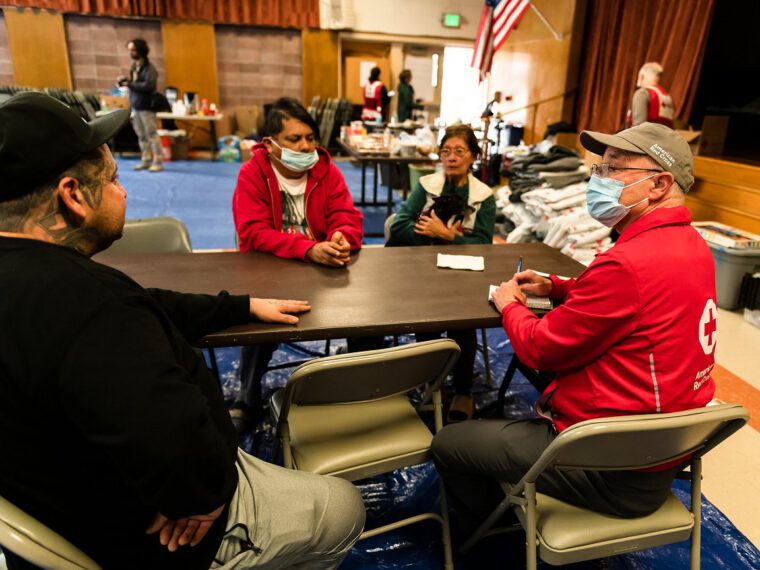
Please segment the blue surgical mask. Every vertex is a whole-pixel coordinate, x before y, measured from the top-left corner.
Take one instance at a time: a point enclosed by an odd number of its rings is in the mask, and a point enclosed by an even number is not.
[[[280,146],[274,140],[270,139],[271,143],[281,150],[281,158],[271,155],[287,168],[295,172],[305,172],[309,170],[318,162],[319,158],[316,149],[310,153],[297,152]]]
[[[627,215],[631,209],[650,199],[647,197],[631,205],[626,206],[619,203],[620,196],[624,189],[654,177],[655,174],[627,185],[621,181],[611,178],[602,178],[596,175],[591,175],[587,188],[587,208],[591,217],[608,227],[612,228]]]

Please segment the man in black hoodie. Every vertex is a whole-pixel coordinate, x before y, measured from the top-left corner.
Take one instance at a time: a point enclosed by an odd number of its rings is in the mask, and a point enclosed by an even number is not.
[[[237,449],[237,435],[224,406],[221,390],[190,345],[207,333],[252,319],[293,324],[297,313],[310,309],[305,301],[279,301],[228,295],[191,295],[162,290],[146,290],[119,271],[89,259],[122,235],[126,193],[116,177],[116,164],[105,143],[125,124],[129,113],[120,110],[87,124],[61,102],[41,93],[22,93],[0,105],[0,286],[0,316],[4,332],[0,338],[0,494],[75,544],[106,569],[183,569],[285,567],[331,568],[338,565],[362,531],[365,513],[357,490],[347,481],[284,469],[259,461]],[[9,552],[10,570],[24,564]]]

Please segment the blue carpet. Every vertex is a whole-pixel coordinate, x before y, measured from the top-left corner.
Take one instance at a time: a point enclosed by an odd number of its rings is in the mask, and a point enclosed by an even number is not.
[[[173,215],[183,220],[189,229],[193,246],[197,249],[234,247],[234,231],[231,212],[231,200],[239,164],[199,161],[168,162],[163,173],[132,172],[137,160],[118,158],[120,178],[128,193],[127,218]],[[359,542],[341,567],[352,570],[415,568],[442,568],[442,559],[439,528],[436,523],[425,523]],[[437,475],[431,462],[402,470],[358,484],[368,509],[368,526],[377,526],[389,517],[431,509],[438,501]],[[702,569],[760,569],[760,552],[708,501],[703,498]],[[641,552],[573,565],[577,569],[644,570],[688,568],[689,544],[686,542]],[[508,538],[499,536],[483,541],[466,559],[456,555],[457,569],[472,568],[520,567],[524,565],[524,549],[519,536]],[[511,385],[505,415],[511,418],[531,417],[538,393],[518,372]],[[266,460],[276,462],[273,427],[266,419],[241,440],[241,445],[245,450]],[[217,357],[225,398],[231,402],[239,387],[239,348],[217,349]],[[512,354],[511,347],[502,329],[488,330],[491,363],[495,386],[499,384]],[[481,409],[496,399],[496,388],[487,386],[484,378],[482,356],[478,353],[474,392],[477,408]],[[337,162],[356,201],[360,195],[360,169],[345,161]],[[365,215],[365,231],[381,232],[385,216],[385,207],[361,208]],[[289,371],[285,369],[268,373],[264,378],[264,391],[268,392],[284,385]],[[273,361],[278,363],[303,357],[296,351],[284,346],[275,353]],[[677,483],[676,492],[685,503],[690,500],[684,486]],[[301,343],[315,350],[323,350],[324,342]],[[344,343],[332,342],[331,352]],[[412,338],[402,337],[401,342],[409,342]]]

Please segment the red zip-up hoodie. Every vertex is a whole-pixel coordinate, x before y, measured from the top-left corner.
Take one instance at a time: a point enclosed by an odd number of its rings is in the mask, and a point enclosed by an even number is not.
[[[333,162],[325,149],[318,147],[319,160],[308,173],[305,195],[305,213],[307,223],[316,241],[302,234],[288,234],[282,232],[282,207],[279,185],[269,158],[269,153],[261,143],[253,147],[253,157],[241,167],[233,197],[233,215],[241,251],[262,251],[283,258],[306,259],[306,253],[315,243],[329,240],[336,231],[341,231],[351,245],[352,251],[360,248],[363,235],[362,222],[364,217],[354,206],[343,176]]]
[[[657,209],[635,221],[623,231],[614,247],[598,256],[576,280],[563,281],[552,275],[552,298],[562,304],[540,319],[519,303],[511,303],[503,310],[503,324],[516,353],[526,365],[542,370],[557,371],[556,379],[542,394],[558,432],[590,418],[644,413],[673,412],[705,406],[712,398],[715,388],[710,372],[714,365],[717,314],[714,264],[712,256],[702,237],[690,226],[690,214],[686,207]]]

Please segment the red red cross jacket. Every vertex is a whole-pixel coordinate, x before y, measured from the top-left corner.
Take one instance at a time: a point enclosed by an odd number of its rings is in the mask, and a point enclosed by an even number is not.
[[[557,371],[556,380],[543,392],[555,425],[559,431],[585,419],[641,413],[672,412],[704,406],[712,399],[715,388],[710,373],[714,365],[717,314],[714,263],[710,252],[702,237],[689,225],[691,220],[688,208],[680,207],[657,209],[637,220],[624,230],[614,247],[598,256],[576,280],[562,281],[552,275],[552,298],[561,304],[540,319],[519,303],[511,303],[503,310],[503,324],[516,353],[526,365],[542,370]]]
[[[380,80],[368,83],[363,87],[364,103],[361,118],[367,121],[374,121],[381,117],[381,110],[383,105],[382,94],[383,84]]]
[[[306,253],[316,242],[302,234],[282,233],[282,205],[278,181],[268,157],[269,153],[261,143],[252,148],[252,158],[241,167],[233,197],[233,215],[241,251],[262,251],[284,258],[306,259]],[[319,161],[308,173],[305,195],[305,213],[308,226],[316,241],[329,240],[336,231],[341,231],[351,245],[353,251],[360,248],[363,235],[362,222],[364,217],[354,206],[343,176],[331,160],[328,152],[318,146]]]

